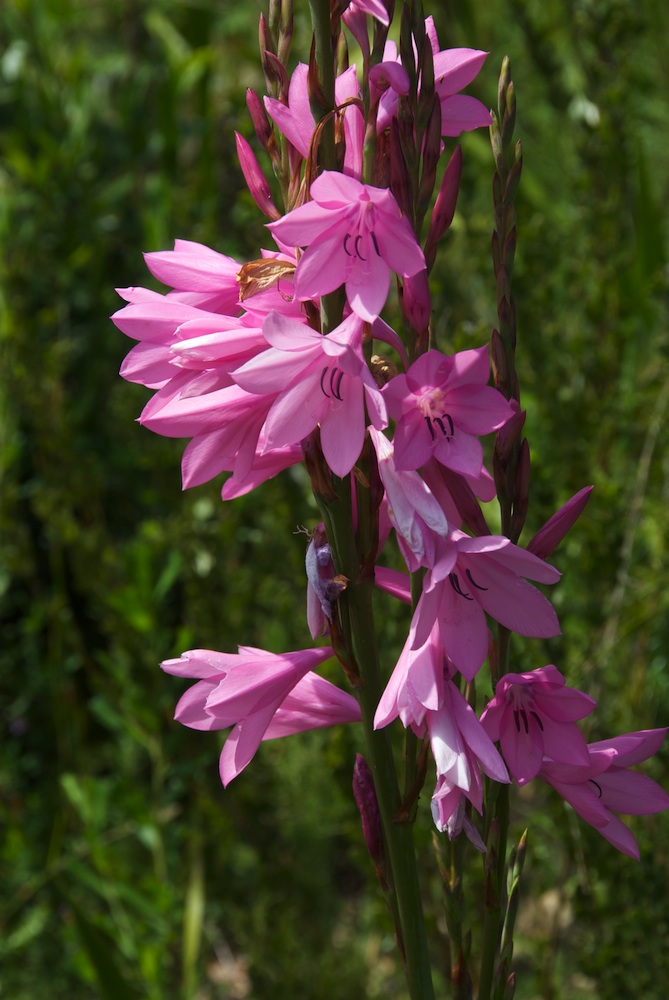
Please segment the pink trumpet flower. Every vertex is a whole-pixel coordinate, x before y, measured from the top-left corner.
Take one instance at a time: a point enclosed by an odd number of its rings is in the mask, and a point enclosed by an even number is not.
[[[199,681],[180,698],[174,717],[187,727],[203,730],[213,730],[233,727],[221,754],[220,763],[221,780],[225,786],[244,769],[256,753],[261,741],[343,721],[355,721],[360,717],[356,700],[310,672],[333,655],[332,648],[326,647],[276,654],[251,647],[240,647],[237,654],[220,653],[209,650],[192,650],[175,659],[165,661],[160,665],[165,672]]]
[[[477,437],[501,428],[513,414],[510,405],[498,390],[488,385],[490,370],[487,346],[446,356],[435,350],[429,351],[418,358],[405,374],[396,375],[383,389],[390,416],[397,421],[394,443],[396,468],[400,470],[419,469],[432,457],[454,471],[475,479],[480,476],[483,464],[483,449]]]
[[[589,766],[559,763],[545,757],[538,776],[556,789],[578,814],[623,853],[638,860],[639,850],[636,840],[630,830],[614,813],[629,815],[646,815],[669,809],[669,796],[652,778],[629,769],[655,754],[661,745],[667,732],[666,728],[631,733],[588,745]]]
[[[556,583],[561,574],[554,567],[514,544],[504,536],[484,536],[473,538],[460,531],[453,531],[447,539],[440,539],[437,559],[425,577],[423,593],[414,613],[416,647],[423,644],[434,623],[438,620],[443,645],[452,663],[468,680],[472,679],[486,658],[488,646],[485,612],[505,627],[522,635],[547,638],[559,634],[560,628],[556,614],[549,602],[538,590],[526,582],[527,578],[543,583]]]
[[[491,112],[477,99],[458,92],[471,83],[478,74],[487,56],[487,52],[465,48],[440,50],[433,19],[429,16],[426,20],[426,31],[430,41],[433,53],[435,91],[440,100],[442,125],[441,134],[445,136],[459,136],[462,132],[491,125]],[[382,98],[377,127],[380,132],[388,127],[391,118],[397,116],[397,94],[389,89]],[[384,62],[399,61],[396,45],[392,42],[387,42],[384,53]]]
[[[365,400],[373,422],[380,427],[387,423],[383,399],[364,361],[361,348],[361,322],[353,313],[326,337],[297,321],[273,312],[264,322],[263,331],[270,348],[232,373],[233,380],[246,391],[266,397],[270,393],[278,393],[270,408],[264,426],[265,452],[300,442],[320,424],[323,454],[333,472],[341,477],[348,474],[360,455],[365,435]]]
[[[575,722],[588,715],[595,706],[594,700],[584,693],[566,686],[564,677],[553,664],[521,674],[509,673],[502,677],[496,685],[494,698],[489,702],[481,716],[481,722],[492,741],[499,741],[509,770],[519,785],[524,785],[538,774],[545,755],[555,762],[575,765],[588,766],[590,762],[586,741]]]
[[[312,201],[293,210],[282,219],[267,226],[282,244],[294,247],[306,246],[307,250],[300,259],[295,274],[295,294],[300,300],[313,299],[345,285],[349,303],[354,312],[367,322],[373,322],[383,308],[389,291],[391,270],[402,276],[414,275],[425,267],[425,259],[409,221],[403,214],[389,189],[376,188],[339,173],[325,171],[311,185]]]

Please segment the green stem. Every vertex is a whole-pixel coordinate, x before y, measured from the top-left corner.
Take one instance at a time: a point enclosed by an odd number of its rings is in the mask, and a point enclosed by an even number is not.
[[[488,858],[486,864],[485,906],[481,969],[478,994],[478,1000],[490,1000],[496,965],[498,958],[505,892],[504,883],[506,863],[507,837],[509,818],[509,791],[507,785],[500,785],[497,790],[494,806],[494,815],[488,840]]]
[[[332,534],[330,538],[337,570],[349,579],[347,588],[340,598],[343,622],[350,622],[350,634],[347,638],[362,682],[356,692],[360,704],[366,745],[366,758],[373,775],[383,830],[388,864],[397,900],[400,933],[404,951],[405,969],[411,1000],[434,1000],[427,940],[413,838],[413,829],[410,824],[394,822],[402,802],[399,788],[389,728],[374,730],[374,717],[384,686],[380,670],[373,610],[373,576],[363,573],[354,535],[348,480],[340,483],[342,499],[327,506],[327,518]],[[358,503],[359,519],[370,516],[367,505]],[[363,538],[368,532],[361,529],[360,533]]]
[[[329,0],[309,0],[315,44],[315,56],[324,106],[321,112],[326,113],[333,111],[335,106],[335,54],[331,32]],[[335,141],[334,120],[331,115],[329,120],[325,122],[320,142],[319,163],[323,169],[330,170],[335,169]]]

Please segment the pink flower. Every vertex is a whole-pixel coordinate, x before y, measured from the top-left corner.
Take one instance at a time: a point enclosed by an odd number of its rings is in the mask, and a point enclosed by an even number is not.
[[[360,717],[356,701],[321,678],[310,678],[301,688],[297,688],[313,668],[321,664],[334,654],[330,647],[276,654],[250,647],[240,647],[237,654],[220,653],[209,650],[191,650],[176,659],[164,661],[161,666],[167,673],[199,680],[180,698],[174,717],[188,727],[205,731],[234,727],[221,753],[220,766],[221,780],[225,786],[247,766],[263,740],[341,721],[352,721]]]
[[[342,20],[359,44],[364,57],[368,58],[370,53],[368,25],[366,15],[370,15],[385,26],[389,26],[389,17],[388,12],[382,0],[350,0],[342,14]]]
[[[559,634],[560,629],[556,614],[547,599],[526,581],[524,577],[544,583],[556,583],[560,576],[559,571],[501,536],[484,536],[473,538],[454,530],[447,539],[440,540],[437,559],[425,578],[423,592],[415,611],[415,645],[422,645],[437,620],[444,648],[455,667],[468,679],[473,678],[487,656],[488,640],[485,612],[507,628],[522,635],[545,638]]]
[[[462,132],[489,126],[491,122],[490,112],[478,99],[457,93],[471,83],[480,70],[487,56],[487,52],[464,48],[440,50],[433,19],[429,16],[426,20],[426,30],[433,52],[435,90],[440,100],[442,121],[441,135],[456,136]],[[377,130],[382,131],[389,126],[391,118],[397,116],[397,94],[389,90],[382,98],[379,116],[377,120]],[[399,61],[396,44],[388,41],[384,51],[384,62]]]
[[[398,422],[394,438],[396,469],[417,469],[426,464],[431,457],[456,472],[475,479],[480,476],[483,464],[483,450],[477,436],[497,430],[512,416],[512,409],[499,391],[487,385],[490,373],[487,347],[446,356],[435,350],[429,351],[418,358],[405,374],[396,375],[383,389],[390,416]]]
[[[412,228],[389,190],[376,188],[335,172],[323,172],[311,186],[312,201],[290,212],[282,219],[267,226],[285,245],[308,248],[299,261],[295,275],[295,293],[300,300],[312,299],[345,285],[350,307],[365,321],[372,322],[381,312],[388,294],[391,270],[402,276],[413,275],[425,267],[425,260]]]
[[[574,722],[587,716],[595,706],[594,700],[582,692],[566,686],[564,677],[553,664],[521,674],[508,673],[496,685],[494,698],[487,705],[481,717],[481,722],[492,741],[500,741],[505,760],[513,776],[520,786],[537,776],[542,764],[544,755],[559,763],[588,766],[590,762],[586,740]]]
[[[355,315],[350,316],[326,337],[293,320],[272,312],[263,325],[263,331],[271,348],[235,371],[231,377],[246,391],[261,394],[278,393],[269,410],[264,426],[266,452],[302,441],[320,423],[322,449],[329,466],[340,478],[348,474],[360,455],[365,435],[365,401],[376,426],[385,426],[385,405],[364,361],[361,349],[361,323]]]
[[[629,829],[613,813],[618,812],[628,815],[645,815],[669,809],[669,795],[652,779],[629,768],[655,754],[664,740],[667,728],[632,733],[588,745],[590,761],[588,766],[557,763],[545,757],[539,777],[554,787],[565,800],[592,826],[623,853],[638,860],[639,852],[636,840]]]

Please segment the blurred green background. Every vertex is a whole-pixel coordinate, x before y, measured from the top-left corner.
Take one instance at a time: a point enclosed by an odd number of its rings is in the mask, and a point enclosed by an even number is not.
[[[354,727],[265,744],[250,768],[224,793],[216,773],[220,735],[195,733],[172,723],[173,706],[185,685],[159,672],[159,661],[195,646],[231,650],[240,642],[281,651],[309,644],[304,618],[303,538],[295,530],[316,520],[301,473],[291,471],[238,502],[222,505],[217,482],[180,493],[181,442],[156,438],[133,422],[149,393],[116,376],[130,343],[106,318],[121,305],[113,287],[151,284],[140,251],[170,248],[175,237],[197,240],[245,260],[270,243],[235,162],[233,128],[252,138],[244,100],[246,86],[264,89],[257,54],[258,0],[5,0],[0,16],[0,465],[2,477],[0,520],[0,995],[10,1000],[140,998],[183,1000],[404,997],[389,921],[378,899],[349,789],[358,734]],[[533,484],[527,538],[568,497],[589,482],[596,487],[586,513],[554,557],[565,578],[553,595],[565,634],[547,644],[517,643],[516,670],[552,662],[600,702],[589,738],[669,724],[669,526],[667,202],[669,198],[669,17],[664,0],[445,0],[431,5],[443,46],[467,45],[492,52],[471,92],[493,106],[501,57],[510,53],[526,164],[518,200],[519,242],[515,282],[519,319],[519,369],[533,459]],[[669,996],[669,816],[632,822],[642,848],[639,865],[619,854],[545,789],[530,788],[514,800],[516,827],[532,823],[517,947],[518,998],[571,999]],[[464,137],[465,168],[459,210],[435,274],[435,327],[443,350],[479,345],[488,339],[496,315],[490,255],[492,161],[485,134]],[[444,928],[424,794],[419,826],[438,983],[443,974]],[[406,619],[385,608],[388,667]],[[297,14],[295,56],[307,57],[307,3]],[[669,754],[665,750],[645,770],[669,788]]]

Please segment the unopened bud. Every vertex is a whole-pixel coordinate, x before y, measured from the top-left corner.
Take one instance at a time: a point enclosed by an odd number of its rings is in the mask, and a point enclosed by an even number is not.
[[[540,558],[545,559],[549,557],[584,509],[589,500],[593,487],[586,486],[576,494],[547,521],[528,543],[527,550]]]
[[[419,335],[427,330],[431,316],[431,298],[427,274],[427,270],[423,269],[416,274],[405,278],[403,285],[403,301],[405,313],[415,332]]]
[[[512,399],[510,404],[514,410],[514,414],[507,421],[497,433],[496,440],[496,449],[503,464],[508,463],[512,453],[520,438],[521,433],[523,429],[526,417],[526,411],[521,410],[516,400]]]
[[[462,168],[462,154],[461,147],[457,146],[450,159],[440,185],[431,219],[425,253],[428,270],[432,267],[436,254],[436,249],[439,242],[452,223],[458,197]]]
[[[384,852],[382,830],[379,810],[372,773],[364,757],[360,754],[356,754],[353,776],[353,793],[361,817],[363,834],[368,851],[380,876],[384,864]]]
[[[246,101],[248,110],[259,141],[265,150],[271,153],[270,144],[274,144],[274,129],[266,112],[262,101],[257,93],[253,89],[248,88],[246,94]]]
[[[413,191],[411,179],[402,147],[397,119],[392,119],[390,131],[390,188],[403,214],[411,220],[413,212]]]
[[[238,157],[243,174],[252,197],[259,209],[269,218],[273,221],[278,220],[281,216],[273,202],[268,181],[264,175],[256,157],[247,140],[235,131],[236,144]]]

